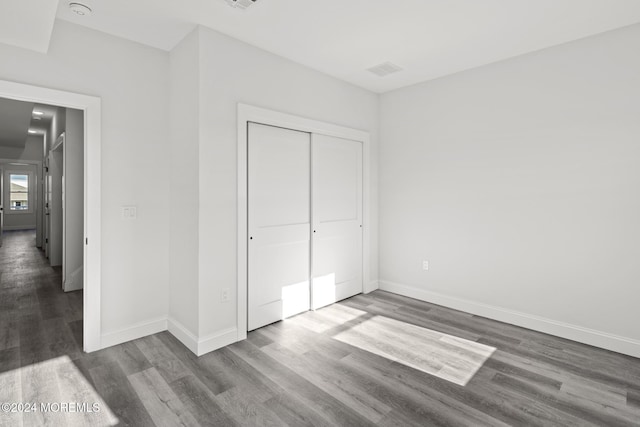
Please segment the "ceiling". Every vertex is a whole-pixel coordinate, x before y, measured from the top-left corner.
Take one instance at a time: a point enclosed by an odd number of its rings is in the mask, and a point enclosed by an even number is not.
[[[225,0],[80,0],[92,7],[94,14],[81,18],[69,12],[67,0],[60,0],[56,17],[165,50],[170,50],[197,24],[211,28],[286,58],[375,92],[383,92],[468,69],[632,24],[640,22],[640,0],[320,0],[261,0],[245,11],[229,7]],[[403,71],[384,77],[373,75],[365,69],[387,61],[400,65]],[[33,2],[42,0],[19,0]]]
[[[56,14],[57,5],[57,1],[47,0],[6,0],[1,2],[0,7],[0,42],[44,53],[47,52]]]
[[[16,148],[23,148],[29,135],[29,129],[36,135],[43,136],[49,128],[52,119],[57,107],[9,99],[0,97],[0,146]],[[35,111],[41,112],[43,115],[36,115],[32,113]]]
[[[23,147],[27,138],[32,115],[34,104],[25,102],[0,98],[0,146],[15,147]]]

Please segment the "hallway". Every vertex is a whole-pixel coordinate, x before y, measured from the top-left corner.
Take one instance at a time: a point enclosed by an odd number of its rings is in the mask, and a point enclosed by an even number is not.
[[[61,289],[61,269],[49,267],[44,252],[35,247],[35,230],[5,232],[3,245],[0,249],[0,324],[0,350],[5,351],[20,346],[20,362],[22,366],[65,354],[75,359],[82,352],[82,291],[64,294]]]
[[[44,253],[35,246],[35,230],[4,232],[3,245],[0,249],[0,402],[21,404],[34,403],[58,403],[77,400],[76,396],[78,392],[92,393],[91,387],[79,372],[73,361],[79,362],[84,359],[82,348],[82,291],[64,293],[61,288],[61,269],[50,267]],[[5,407],[0,415],[0,426],[11,425],[40,425],[47,421],[62,425],[68,422],[65,414],[56,407],[48,408],[51,412],[43,413],[41,408],[17,408],[9,413]],[[69,381],[78,385],[69,387]]]

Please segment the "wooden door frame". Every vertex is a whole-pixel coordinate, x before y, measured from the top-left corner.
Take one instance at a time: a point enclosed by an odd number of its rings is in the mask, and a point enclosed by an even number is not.
[[[238,103],[237,110],[237,284],[237,341],[245,340],[247,336],[248,262],[247,242],[248,234],[248,181],[247,177],[248,169],[248,123],[252,122],[267,125],[285,128],[304,132],[327,135],[361,142],[363,146],[363,219],[363,292],[367,293],[373,290],[370,283],[370,238],[371,230],[370,213],[371,209],[370,186],[370,134],[365,131],[349,128],[246,104]]]
[[[13,82],[0,80],[0,97],[28,102],[53,105],[68,108],[82,110],[84,114],[84,228],[85,245],[84,247],[83,338],[84,351],[89,352],[101,349],[101,99],[97,97]]]

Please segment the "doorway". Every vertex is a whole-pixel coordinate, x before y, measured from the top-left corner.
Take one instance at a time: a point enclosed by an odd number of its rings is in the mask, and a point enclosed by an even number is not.
[[[79,110],[84,124],[83,135],[83,151],[84,169],[81,174],[83,185],[83,200],[82,207],[83,215],[82,236],[83,268],[82,273],[84,288],[82,300],[83,304],[83,349],[87,352],[95,351],[101,349],[100,304],[100,239],[100,153],[101,133],[100,129],[101,103],[100,99],[96,97],[0,80],[0,97],[7,99],[32,103],[52,105]]]

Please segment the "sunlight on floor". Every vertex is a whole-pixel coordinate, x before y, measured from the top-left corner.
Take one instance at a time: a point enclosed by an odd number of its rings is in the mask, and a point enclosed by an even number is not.
[[[333,336],[334,339],[441,378],[462,386],[466,385],[493,353],[496,348],[442,333],[382,316],[375,315],[369,319],[363,321]]]
[[[0,384],[6,385],[0,389],[0,401],[3,405],[20,404],[29,406],[3,407],[2,425],[24,425],[42,425],[74,425],[113,426],[118,424],[119,420],[67,355],[0,373]],[[3,411],[8,408],[16,411]]]
[[[367,315],[367,312],[338,304],[334,304],[316,311],[307,313],[301,316],[295,317],[291,321],[305,328],[318,333],[323,333],[359,318],[359,317]]]

